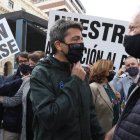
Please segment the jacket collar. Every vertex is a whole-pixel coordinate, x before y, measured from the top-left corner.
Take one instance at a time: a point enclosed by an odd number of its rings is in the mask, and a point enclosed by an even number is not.
[[[41,65],[43,65],[47,67],[54,67],[55,69],[59,69],[65,71],[70,71],[70,64],[67,62],[61,62],[55,58],[51,55],[50,55],[45,58],[41,60],[40,61]]]
[[[97,83],[98,89],[101,96],[105,102],[109,107],[111,110],[112,112],[113,110],[112,103],[111,102],[103,86],[104,85],[101,85]]]

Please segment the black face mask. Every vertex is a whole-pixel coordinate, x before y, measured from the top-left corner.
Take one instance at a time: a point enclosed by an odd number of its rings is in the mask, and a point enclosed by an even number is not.
[[[112,71],[109,73],[109,77],[108,75],[107,78],[108,82],[112,81],[116,73],[117,72]]]
[[[125,48],[125,51],[130,55],[136,58],[140,58],[140,33],[139,35],[135,35],[131,36],[125,35],[123,44]]]
[[[30,66],[26,64],[21,64],[20,66],[19,64],[19,69],[22,74],[25,75],[29,74],[30,72]]]
[[[35,65],[31,65],[33,66],[30,66],[30,70],[32,73],[33,68],[34,70]]]
[[[131,76],[135,76],[139,73],[139,69],[136,67],[131,67],[127,69],[126,72],[129,72],[127,73]]]
[[[81,60],[83,56],[83,52],[85,48],[84,45],[84,43],[75,43],[71,44],[65,44],[68,45],[69,51],[68,49],[68,54],[65,54],[66,57],[71,64],[75,63]]]

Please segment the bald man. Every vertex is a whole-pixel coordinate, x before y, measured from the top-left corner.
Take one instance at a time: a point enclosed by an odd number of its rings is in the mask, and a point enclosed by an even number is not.
[[[105,140],[140,140],[140,83],[137,83],[137,85],[133,90],[130,95],[126,104],[126,106],[116,126],[111,130],[107,133]],[[136,58],[140,58],[140,8],[139,10],[134,16],[129,24],[129,28],[128,33],[125,37],[124,39],[124,43],[125,51],[130,55]]]
[[[125,63],[125,72],[122,67],[118,72],[117,72],[112,81],[113,82],[111,82],[116,90],[116,92],[117,90],[120,94],[121,92],[122,100],[126,102],[128,97],[128,92],[131,85],[138,82],[140,76],[139,69],[139,65],[138,61],[135,57],[129,56],[125,59],[124,65]]]

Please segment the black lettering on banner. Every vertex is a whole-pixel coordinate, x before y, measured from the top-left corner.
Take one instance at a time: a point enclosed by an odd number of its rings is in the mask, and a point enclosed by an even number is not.
[[[0,27],[0,42],[2,39],[2,37],[5,38],[9,37],[8,36],[8,35],[3,24],[1,22]],[[2,36],[1,37],[1,35],[2,35]]]
[[[109,52],[107,58],[107,60],[111,60],[113,63],[114,64],[116,56],[116,53],[113,53]],[[117,69],[115,68],[117,67],[113,66],[113,70]],[[112,57],[112,55],[113,55],[113,56]]]
[[[102,59],[103,58],[103,54],[104,52],[100,50],[98,50],[96,58],[96,61]]]
[[[113,57],[112,60],[113,64],[114,64],[116,56],[116,53],[113,53]],[[113,70],[117,69],[115,68],[117,67],[113,66]]]
[[[46,54],[48,54],[52,53],[52,49],[50,43],[50,41],[47,42],[46,52],[45,50]]]
[[[99,22],[97,21],[92,21],[90,25],[90,29],[94,32],[94,36],[92,32],[89,32],[88,35],[90,39],[94,39],[98,38],[99,34],[99,31],[94,27],[97,26],[95,27],[100,27],[101,26]]]
[[[78,22],[78,18],[73,18],[75,19],[73,20]]]
[[[80,21],[83,26],[83,30],[88,30],[88,26],[87,28],[84,24],[86,24],[84,23],[89,24],[89,20],[84,19],[80,19]],[[87,34],[82,33],[83,37],[87,37]]]
[[[18,51],[18,48],[13,48],[17,46],[16,45],[14,41],[14,39],[12,39],[7,42],[7,43],[12,54],[13,53],[14,53]]]
[[[58,19],[63,19],[72,20],[72,17],[68,17],[64,16],[60,17],[59,15],[55,15],[55,21],[60,20]],[[74,18],[74,21],[78,21],[78,18]]]
[[[113,61],[113,65],[114,64],[116,56],[116,52],[115,54],[114,52],[112,60]]]
[[[87,59],[83,57],[80,62],[82,63],[80,64],[84,64],[86,60]],[[87,48],[85,48],[83,52],[84,53],[86,54],[87,52]]]
[[[64,16],[60,17],[59,15],[55,15],[55,21],[56,21],[60,19],[64,19],[71,20],[72,18],[73,17],[68,17]]]
[[[116,39],[118,35],[118,43],[122,44],[123,40],[123,36],[125,32],[125,27],[121,25],[115,25],[114,28],[112,37],[111,42],[116,42]]]
[[[1,44],[0,47],[0,52],[2,52],[1,56],[3,56],[1,57],[0,58],[2,59],[2,57],[6,57],[9,55],[9,50],[5,47],[8,45],[4,44]]]
[[[116,57],[116,53],[109,52],[107,58],[107,60],[110,60],[114,63]]]
[[[107,60],[111,60],[111,54],[112,56],[111,52],[109,52],[107,58]]]
[[[119,69],[123,66],[121,65],[124,65],[125,60],[127,57],[127,55],[122,55],[122,56]]]
[[[55,21],[59,20],[60,18],[60,16],[59,15],[55,15]]]
[[[62,16],[62,19],[66,19],[66,16]]]
[[[88,63],[90,54],[91,49],[88,49],[87,57],[86,60],[86,64],[90,64]]]
[[[98,60],[103,58],[103,55],[104,51],[99,50],[95,49],[95,47],[97,47],[97,43],[96,45],[95,43],[94,49],[88,48],[89,49],[85,48],[87,49],[83,52],[86,54],[86,57],[82,58],[81,63],[84,64],[84,63],[87,64],[92,64],[96,62]]]
[[[96,53],[97,55],[96,49],[92,49],[91,52],[89,62],[89,64],[93,64],[95,62],[96,58]]]
[[[102,26],[106,27],[104,29],[103,37],[102,40],[106,41],[107,40],[108,32],[110,27],[113,27],[113,24],[107,23],[102,23]]]

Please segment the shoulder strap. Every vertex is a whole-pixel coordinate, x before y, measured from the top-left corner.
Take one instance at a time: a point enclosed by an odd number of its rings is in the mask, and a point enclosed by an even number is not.
[[[127,98],[127,100],[129,96],[133,90],[137,85],[140,86],[140,76],[137,82],[138,83],[133,83],[129,88]]]

